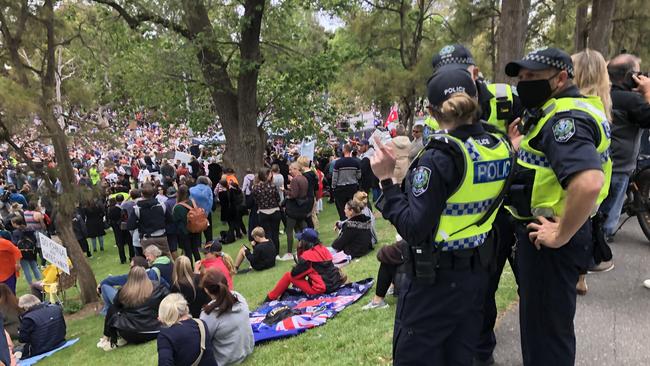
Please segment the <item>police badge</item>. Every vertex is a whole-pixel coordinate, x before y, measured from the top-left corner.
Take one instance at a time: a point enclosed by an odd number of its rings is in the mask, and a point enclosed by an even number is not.
[[[428,167],[419,166],[414,172],[412,183],[412,192],[415,197],[418,197],[425,192],[428,188],[430,177],[431,171]]]
[[[558,142],[563,143],[568,141],[576,132],[574,119],[570,118],[566,118],[558,121],[554,124],[552,128],[554,136],[554,139]]]

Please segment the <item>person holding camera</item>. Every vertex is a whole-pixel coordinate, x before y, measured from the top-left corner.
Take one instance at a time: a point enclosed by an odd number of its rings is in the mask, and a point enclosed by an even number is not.
[[[605,234],[611,242],[617,227],[622,207],[624,203],[630,176],[636,168],[643,128],[650,128],[650,78],[639,73],[640,69],[640,58],[630,54],[622,54],[613,58],[609,63],[607,69],[612,85],[611,91],[612,107],[611,140],[612,176],[609,194],[600,207],[600,211],[607,215],[604,225]]]

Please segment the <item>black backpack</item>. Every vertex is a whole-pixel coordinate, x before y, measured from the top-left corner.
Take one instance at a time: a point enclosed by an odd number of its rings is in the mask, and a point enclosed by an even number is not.
[[[35,256],[37,252],[36,239],[33,231],[24,231],[22,237],[18,241],[17,246],[20,250],[24,257],[31,257]]]

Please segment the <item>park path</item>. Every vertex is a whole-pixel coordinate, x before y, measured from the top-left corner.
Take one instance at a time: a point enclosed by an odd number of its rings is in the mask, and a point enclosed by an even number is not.
[[[643,287],[642,282],[650,277],[650,244],[643,234],[635,218],[631,218],[623,227],[616,236],[615,242],[611,245],[614,256],[615,267],[611,272],[587,275],[588,295],[578,298],[575,322],[577,344],[576,365],[595,366],[635,366],[650,365],[650,290]],[[498,345],[495,351],[496,365],[507,366],[522,364],[519,333],[518,307],[515,303],[499,320],[496,332]]]

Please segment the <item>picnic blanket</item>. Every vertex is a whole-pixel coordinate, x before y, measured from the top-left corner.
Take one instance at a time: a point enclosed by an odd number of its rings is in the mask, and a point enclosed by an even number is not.
[[[80,338],[76,338],[67,341],[59,347],[49,352],[18,361],[18,366],[30,366],[36,363],[44,358],[49,356],[76,343]]]
[[[374,281],[371,277],[360,281],[346,284],[333,293],[310,296],[297,289],[292,288],[287,290],[280,299],[265,303],[249,314],[249,318],[253,331],[255,343],[259,344],[263,342],[293,336],[301,333],[308,329],[322,325],[341,311],[361,298],[372,286]],[[270,325],[262,322],[272,309],[287,305],[300,313]]]

